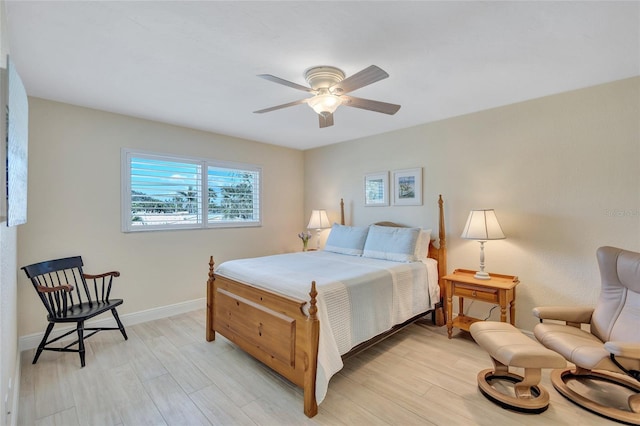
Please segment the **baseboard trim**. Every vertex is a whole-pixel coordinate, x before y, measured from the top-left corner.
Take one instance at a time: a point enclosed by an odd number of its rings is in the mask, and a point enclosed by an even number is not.
[[[132,313],[126,314],[120,314],[120,318],[124,325],[127,326],[168,317],[200,309],[206,306],[206,298],[200,298],[192,300]],[[19,352],[26,350],[36,348],[44,334],[44,332],[21,336],[19,339]],[[109,314],[102,319],[85,323],[87,327],[102,327],[115,326],[115,322],[111,316]],[[76,327],[56,327],[50,336],[55,337],[61,335],[70,330]]]

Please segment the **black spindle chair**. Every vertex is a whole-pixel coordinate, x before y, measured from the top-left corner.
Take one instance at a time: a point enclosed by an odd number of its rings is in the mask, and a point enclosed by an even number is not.
[[[110,298],[113,279],[121,274],[116,271],[108,272],[97,275],[84,274],[83,269],[83,262],[80,256],[46,261],[22,267],[38,294],[48,313],[47,318],[49,322],[45,334],[38,347],[32,363],[36,363],[43,350],[63,352],[78,352],[81,360],[81,366],[85,367],[85,351],[84,340],[102,330],[120,330],[125,340],[129,339],[116,311],[116,307],[122,304],[123,300]],[[119,327],[104,327],[84,328],[85,321],[110,310]],[[75,323],[77,327],[51,340],[47,340],[56,323]],[[47,346],[77,331],[77,340],[63,347],[55,347]],[[69,348],[78,344],[77,350]],[[84,336],[84,330],[92,332]]]

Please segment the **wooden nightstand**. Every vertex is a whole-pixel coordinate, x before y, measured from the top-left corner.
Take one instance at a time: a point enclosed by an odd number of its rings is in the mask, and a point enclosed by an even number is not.
[[[460,269],[456,269],[453,273],[443,277],[445,284],[447,325],[448,337],[451,338],[453,326],[468,331],[471,323],[482,320],[464,315],[464,298],[469,298],[499,305],[501,309],[500,321],[506,322],[507,305],[510,305],[510,323],[515,326],[515,305],[516,287],[519,281],[517,276],[505,275],[490,273],[491,280],[481,280],[474,278],[475,271]],[[459,300],[459,315],[453,320],[452,303],[453,296],[457,296]]]

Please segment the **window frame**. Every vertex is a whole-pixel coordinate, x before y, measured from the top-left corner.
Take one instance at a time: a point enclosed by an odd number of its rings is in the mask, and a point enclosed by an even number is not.
[[[125,233],[146,232],[174,230],[258,227],[262,227],[262,182],[263,178],[262,167],[253,164],[225,161],[199,157],[152,152],[127,148],[121,148],[121,231]],[[198,203],[200,207],[199,214],[200,223],[150,225],[148,226],[133,226],[131,211],[132,205],[131,170],[131,160],[136,158],[199,165],[200,169],[200,193]],[[253,192],[257,197],[257,208],[255,198],[253,212],[259,216],[257,220],[242,220],[209,221],[208,184],[209,167],[221,168],[246,172],[257,173],[257,185]]]

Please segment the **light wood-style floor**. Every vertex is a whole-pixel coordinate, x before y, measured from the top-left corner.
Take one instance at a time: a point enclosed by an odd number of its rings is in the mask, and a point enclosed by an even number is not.
[[[44,352],[36,366],[31,364],[34,350],[23,351],[18,421],[20,425],[139,425],[152,424],[183,425],[444,425],[588,425],[616,424],[583,410],[567,401],[552,388],[546,369],[543,374],[543,382],[551,396],[551,407],[540,415],[521,414],[502,409],[485,399],[476,388],[477,371],[491,367],[491,360],[464,331],[447,340],[445,327],[438,328],[426,322],[413,325],[346,362],[345,368],[331,380],[327,397],[319,406],[319,414],[310,420],[302,412],[302,392],[219,336],[215,342],[207,343],[204,337],[204,309],[173,317],[128,327],[129,340],[125,342],[119,332],[101,332],[87,340],[87,366],[81,369],[78,354]]]

